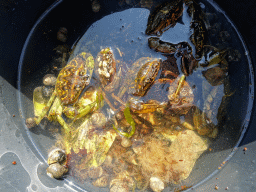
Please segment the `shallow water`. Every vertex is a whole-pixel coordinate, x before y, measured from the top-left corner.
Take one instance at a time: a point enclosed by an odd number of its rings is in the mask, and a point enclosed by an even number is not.
[[[228,95],[229,102],[223,106],[229,109],[234,109],[234,106],[230,105],[230,101],[238,98],[245,89],[236,80],[239,72],[236,68],[242,64],[245,65],[239,70],[252,70],[247,60],[242,42],[235,30],[229,22],[224,22],[225,16],[221,13],[217,11],[208,3],[204,1],[204,10],[208,15],[210,25],[208,26],[209,34],[209,44],[213,46],[237,50],[241,56],[238,61],[232,60],[230,56],[228,76],[222,85],[215,86],[211,86],[201,73],[205,70],[201,66],[195,70],[192,75],[190,75],[185,79],[193,89],[194,99],[193,104],[201,111],[206,113],[208,118],[219,130],[219,134],[214,140],[210,147],[215,152],[234,146],[239,139],[241,127],[243,124],[243,119],[247,109],[245,101],[238,103],[236,108],[242,109],[239,116],[242,119],[235,119],[233,123],[229,121],[218,121],[219,106],[220,106],[224,95]],[[148,36],[144,34],[147,26],[147,22],[150,11],[144,8],[132,8],[123,11],[110,14],[93,23],[77,43],[74,49],[70,59],[73,58],[82,51],[89,52],[96,58],[98,52],[102,49],[108,47],[112,49],[117,62],[117,69],[122,69],[122,77],[124,77],[135,61],[142,57],[150,57],[159,58],[165,61],[167,56],[152,50],[148,47]],[[182,185],[190,186],[199,182],[214,171],[221,162],[223,162],[229,153],[225,153],[215,162],[213,167],[207,160],[211,155],[208,151],[200,158],[195,166],[194,171],[188,179],[179,183]],[[193,49],[194,45],[190,42],[189,38],[191,34],[190,26],[190,19],[185,9],[183,16],[175,26],[164,32],[160,39],[167,42],[176,43],[187,41]],[[160,85],[153,85],[146,95],[141,100],[146,101],[153,99],[163,102],[167,101],[171,84],[165,83]],[[34,74],[30,81],[26,79],[26,84],[20,84],[21,92],[27,93],[28,98],[32,98],[32,93],[34,88],[41,85],[41,79],[47,69],[46,67]],[[44,131],[44,134],[53,138],[54,134],[48,130],[50,130],[49,126],[41,126],[42,131],[34,130],[32,136],[33,141],[41,152],[46,156],[48,150],[54,143],[53,139],[47,147],[43,143],[46,141],[42,141],[33,134],[39,135]],[[33,105],[32,105],[21,100],[23,116],[28,117],[33,116]],[[210,94],[213,96],[213,101],[210,105],[210,110],[207,109],[206,102]],[[179,55],[171,55],[177,60],[178,70],[181,73],[180,65],[181,59]],[[162,66],[156,79],[165,77],[162,73],[166,68]],[[245,85],[253,78],[249,74],[246,78],[242,77]],[[194,120],[183,115],[179,119],[184,119],[190,122]],[[221,146],[224,140],[230,140],[226,147]],[[232,118],[232,113],[226,116]],[[105,105],[103,110],[109,107]],[[236,128],[229,126],[233,126],[236,124]],[[81,183],[78,185],[85,187]],[[229,129],[233,130],[231,134]],[[213,168],[204,168],[211,166]],[[74,178],[68,178],[73,180]]]

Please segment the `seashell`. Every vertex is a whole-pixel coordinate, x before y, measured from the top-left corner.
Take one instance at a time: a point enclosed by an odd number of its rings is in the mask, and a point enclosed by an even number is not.
[[[27,118],[25,123],[28,129],[32,128],[36,126],[36,118]]]
[[[58,163],[62,165],[63,164],[66,162],[67,157],[64,150],[60,149],[61,148],[57,148],[53,150],[49,153],[48,158],[47,164],[48,163],[50,165],[56,163]]]
[[[43,84],[47,86],[54,86],[56,84],[57,78],[56,79],[55,75],[51,74],[46,74],[43,78]]]
[[[59,164],[60,163],[53,163],[55,164],[51,164],[46,170],[47,175],[52,178],[59,179],[63,177],[68,171],[68,168]]]

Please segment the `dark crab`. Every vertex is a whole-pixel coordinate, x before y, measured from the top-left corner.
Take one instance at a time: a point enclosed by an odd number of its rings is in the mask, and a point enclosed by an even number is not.
[[[201,57],[202,55],[203,47],[206,43],[207,39],[207,30],[205,22],[204,14],[198,2],[197,2],[193,0],[186,0],[186,4],[188,5],[188,13],[191,17],[191,21],[190,28],[191,28],[193,32],[191,36],[190,37],[190,41],[194,44],[195,48],[196,56],[197,59]]]
[[[186,42],[181,42],[177,44],[173,44],[168,42],[161,41],[159,38],[155,37],[151,37],[148,39],[148,43],[149,47],[157,52],[159,52],[167,54],[172,54],[186,50],[186,49],[191,50],[191,49],[190,45]]]
[[[228,69],[228,63],[226,59],[225,59],[227,55],[227,49],[224,49],[220,50],[212,46],[206,45],[205,45],[203,50],[204,52],[204,57],[199,61],[199,65],[203,67],[204,69],[202,72],[203,75],[209,83],[213,86],[223,84],[224,80],[227,75]]]
[[[176,23],[182,14],[183,10],[183,1],[181,0],[175,0],[173,1],[164,3],[155,8],[155,9],[150,15],[148,19],[148,22],[146,32],[147,35],[160,35],[165,31],[171,27],[175,26]]]
[[[191,0],[184,0],[186,1],[179,0],[161,4],[150,14],[148,21],[146,32],[147,35],[156,35],[160,36],[163,32],[174,26],[177,22],[177,21],[181,16],[183,12],[183,4],[187,5],[187,12],[191,18],[191,22],[190,27],[192,31],[190,38],[191,43],[195,46],[196,59],[199,59],[202,55],[203,47],[207,41],[207,31],[204,13],[203,12],[200,6],[197,1]],[[176,45],[168,42],[163,42],[158,39],[150,38],[149,41],[149,47],[159,52],[166,53],[172,53],[176,52],[177,45],[181,46],[187,42],[182,42]]]

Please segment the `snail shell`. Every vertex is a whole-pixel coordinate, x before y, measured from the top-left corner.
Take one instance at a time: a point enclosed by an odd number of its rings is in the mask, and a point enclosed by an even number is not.
[[[93,125],[97,127],[101,127],[105,125],[107,121],[106,117],[103,113],[99,112],[96,112],[92,114],[91,119]]]
[[[56,84],[57,78],[52,74],[46,74],[43,78],[43,84],[47,86],[54,86]]]
[[[64,164],[67,158],[64,150],[57,148],[53,150],[49,153],[48,158],[47,164],[48,163],[50,165],[55,163]]]
[[[27,118],[25,124],[26,122],[26,125],[28,129],[32,128],[36,126],[36,118]]]
[[[68,172],[68,168],[59,164],[60,163],[53,163],[55,164],[51,164],[46,170],[47,175],[52,178],[59,179],[63,177],[63,175],[64,175]]]

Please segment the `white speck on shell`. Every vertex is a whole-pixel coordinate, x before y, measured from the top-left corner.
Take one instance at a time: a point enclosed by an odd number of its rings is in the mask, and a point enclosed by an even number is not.
[[[99,67],[102,67],[102,61],[99,61]]]
[[[107,67],[107,62],[105,61],[103,61],[103,66],[104,68]]]

